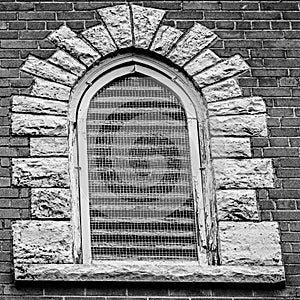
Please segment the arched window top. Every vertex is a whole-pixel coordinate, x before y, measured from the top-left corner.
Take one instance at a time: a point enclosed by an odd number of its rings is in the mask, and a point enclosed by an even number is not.
[[[86,74],[73,89],[70,106],[70,119],[75,123],[78,116],[86,114],[89,103],[90,100],[97,91],[111,82],[116,79],[129,74],[139,74],[150,77],[166,86],[176,94],[180,98],[188,119],[192,119],[196,118],[205,119],[206,109],[199,91],[196,90],[191,82],[186,78],[184,74],[160,61],[142,55],[134,54],[125,54],[103,61],[100,65],[95,67]]]

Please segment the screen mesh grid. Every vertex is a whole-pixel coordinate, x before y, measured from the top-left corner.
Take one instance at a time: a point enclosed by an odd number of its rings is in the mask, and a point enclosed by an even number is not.
[[[153,260],[197,260],[197,247],[189,139],[185,112],[178,98],[171,90],[149,77],[135,74],[118,79],[101,89],[92,99],[89,106],[86,123],[87,135],[90,226],[91,230],[91,251],[93,260],[118,259]]]

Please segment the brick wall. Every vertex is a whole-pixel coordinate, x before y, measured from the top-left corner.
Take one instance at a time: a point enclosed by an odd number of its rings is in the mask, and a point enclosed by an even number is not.
[[[27,138],[10,137],[10,123],[11,95],[24,93],[32,81],[29,75],[18,70],[20,66],[29,53],[33,54],[41,58],[48,58],[54,51],[54,47],[43,39],[51,32],[65,23],[75,31],[79,32],[94,25],[99,22],[95,9],[118,3],[103,1],[13,1],[1,0],[0,5],[0,105],[0,260],[0,299],[53,299],[57,300],[86,299],[139,299],[143,300],[192,299],[292,299],[300,294],[300,214],[298,210],[300,206],[300,160],[299,156],[300,92],[299,84],[300,48],[300,4],[296,1],[138,1],[137,4],[169,10],[166,17],[165,23],[184,30],[193,25],[197,21],[213,30],[220,38],[210,49],[223,58],[239,53],[251,65],[251,71],[239,79],[245,95],[262,95],[267,103],[269,138],[252,138],[252,150],[255,157],[273,158],[277,177],[275,190],[259,190],[260,215],[262,220],[272,220],[280,222],[283,253],[287,277],[286,286],[253,286],[200,284],[135,284],[131,283],[109,284],[66,284],[26,284],[15,286],[12,279],[12,260],[11,220],[30,218],[29,203],[29,191],[25,189],[18,189],[11,186],[11,158],[29,156],[29,142]]]

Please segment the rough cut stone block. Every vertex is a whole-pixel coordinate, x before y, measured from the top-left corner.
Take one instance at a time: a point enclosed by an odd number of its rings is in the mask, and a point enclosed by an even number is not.
[[[219,190],[216,195],[217,203],[218,221],[258,221],[258,214],[256,196],[256,190]]]
[[[228,189],[235,188],[243,189],[244,188],[259,188],[274,187],[274,179],[272,163],[271,159],[215,159],[214,158],[213,162],[216,184],[216,188]]]
[[[225,138],[222,137],[218,138],[211,138],[211,151],[212,157],[216,158],[221,157],[251,157],[251,151],[250,138],[235,138],[227,137]]]
[[[81,33],[102,55],[106,55],[113,52],[117,50],[116,46],[114,42],[106,29],[103,24],[102,24],[95,26]]]
[[[38,138],[30,138],[30,152],[31,156],[64,156],[68,155],[68,142],[67,138],[53,137],[40,137]]]
[[[130,14],[130,10],[127,4],[121,5],[116,5],[112,7],[109,7],[97,10],[102,19],[105,23],[110,33],[118,47],[121,48],[129,47],[133,46],[132,37]]]
[[[90,66],[97,60],[101,57],[101,55],[81,39],[77,37],[76,33],[74,33],[68,26],[62,25],[59,29],[52,33],[48,36],[48,40],[64,50],[69,53],[83,63],[88,66]]]
[[[267,136],[266,114],[260,115],[247,115],[225,116],[214,116],[209,119],[210,125],[210,131],[213,136]]]
[[[279,235],[277,222],[219,222],[219,228],[221,252],[222,265],[244,265],[271,266],[282,265],[281,256],[280,238]]]
[[[48,60],[48,61],[58,66],[59,66],[68,71],[79,77],[83,75],[84,74],[86,70],[86,66],[75,59],[70,55],[62,50],[57,50]]]
[[[34,83],[32,86],[31,93],[29,93],[33,96],[42,97],[58,100],[64,101],[68,101],[70,96],[70,91],[71,91],[70,87],[65,86],[58,83],[53,82],[38,78],[34,78]]]
[[[205,98],[208,103],[231,98],[238,97],[242,96],[242,92],[236,80],[234,79],[230,79],[223,81],[213,85],[206,87],[202,89],[202,92]]]
[[[41,60],[31,55],[30,54],[27,58],[27,59],[21,68],[21,70],[26,72],[40,77],[46,79],[63,84],[63,85],[72,86],[74,85],[77,79],[77,76],[62,69],[54,65],[47,62],[48,61]]]
[[[200,87],[201,87],[212,84],[225,79],[241,73],[249,69],[249,67],[246,63],[241,57],[240,55],[236,55],[226,60],[221,62],[209,68],[194,76],[193,78],[198,85]]]
[[[239,98],[223,101],[222,101],[215,103],[209,103],[208,105],[208,109],[209,115],[213,116],[214,115],[223,115],[246,114],[254,114],[265,113],[266,111],[266,107],[264,102],[262,98],[260,97],[247,97],[243,98]]]
[[[13,233],[14,263],[17,264],[31,263],[36,264],[47,264],[51,263],[55,264],[59,263],[62,264],[72,263],[72,241],[71,226],[69,222],[61,221],[16,221],[16,223],[12,225]]]
[[[197,23],[192,27],[189,31],[177,44],[173,50],[169,53],[167,57],[174,63],[180,66],[182,66],[190,60],[203,49],[211,43],[215,38],[216,40],[216,35],[211,31],[207,28]]]
[[[148,49],[150,44],[157,29],[165,13],[165,11],[158,9],[142,7],[136,5],[132,5],[133,24],[134,40],[134,46],[139,48]]]
[[[39,189],[34,187],[31,191],[31,212],[33,217],[40,218],[70,218],[70,189],[49,188]]]
[[[150,49],[155,52],[161,55],[165,55],[168,54],[172,47],[178,40],[182,35],[184,33],[180,30],[169,26],[162,25],[158,30],[155,37]]]
[[[76,282],[93,281],[109,281],[136,282],[140,281],[151,282],[163,281],[170,282],[194,282],[201,283],[205,282],[212,283],[231,283],[268,284],[281,283],[285,281],[284,269],[283,266],[210,266],[200,265],[196,263],[176,261],[176,263],[161,261],[157,262],[135,261],[130,261],[125,260],[121,261],[102,261],[94,265],[72,264],[29,264],[15,265],[15,280],[20,281],[72,281]]]
[[[40,98],[27,96],[21,96],[23,95],[19,96],[13,96],[13,102],[12,111],[17,112],[24,112],[41,114],[58,115],[66,115],[68,111],[68,107],[66,103],[65,102],[55,101],[49,100],[44,98]]]
[[[197,56],[184,67],[185,71],[191,76],[192,76],[211,66],[215,64],[221,60],[222,59],[215,54],[215,53],[210,50],[205,50],[197,55]]]
[[[12,130],[13,134],[22,135],[40,135],[61,136],[67,136],[68,132],[68,121],[66,117],[59,116],[41,115],[19,114],[12,114],[11,119],[12,117]]]
[[[13,184],[17,186],[32,187],[69,187],[68,158],[25,158],[23,159],[13,159],[13,175]]]

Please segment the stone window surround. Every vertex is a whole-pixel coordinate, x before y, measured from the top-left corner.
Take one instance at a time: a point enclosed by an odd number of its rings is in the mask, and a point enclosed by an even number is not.
[[[169,26],[159,24],[165,11],[124,4],[97,10],[106,26],[100,24],[82,33],[79,37],[65,26],[50,35],[49,40],[64,50],[60,50],[45,62],[30,55],[21,69],[35,76],[35,82],[29,96],[14,96],[13,101],[12,130],[15,135],[30,134],[32,142],[49,135],[66,137],[68,131],[72,133],[75,123],[67,125],[66,118],[60,117],[65,114],[65,105],[55,106],[51,102],[67,101],[72,90],[71,100],[77,87],[76,82],[89,68],[101,61],[101,57],[114,52],[118,49],[130,47],[143,48],[167,57],[177,68],[187,73],[204,96],[208,114],[203,120],[207,120],[209,131],[203,140],[210,141],[210,152],[213,158],[211,173],[214,173],[215,185],[209,180],[204,194],[216,190],[222,262],[220,266],[204,266],[186,263],[138,262],[107,261],[94,265],[78,264],[81,250],[79,218],[79,203],[75,194],[77,187],[72,165],[70,174],[72,208],[76,215],[72,214],[72,226],[67,221],[18,221],[13,225],[14,240],[15,280],[35,280],[124,281],[178,281],[275,283],[284,281],[284,272],[281,260],[277,222],[259,222],[255,202],[255,188],[272,187],[274,179],[270,159],[251,159],[249,136],[266,136],[265,108],[262,99],[258,97],[243,97],[234,77],[249,68],[240,57],[236,56],[223,61],[212,52],[205,49],[217,36],[200,24],[195,24],[186,34]],[[47,159],[25,158],[13,160],[13,184],[17,186],[25,186],[34,188],[34,196],[38,198],[37,189],[45,186],[53,188],[58,177],[62,186],[67,188],[68,182],[65,168],[68,164],[65,158]],[[47,240],[48,232],[54,236],[63,229],[64,240],[69,246],[65,248],[52,239],[42,254],[35,259],[24,256],[24,248],[29,254],[40,243],[30,235],[38,228],[42,233],[41,239]],[[49,171],[42,161],[60,167],[57,173],[50,173],[46,179],[35,178],[31,167],[38,164],[42,175]],[[239,213],[248,221],[242,223],[239,215],[231,215],[230,206],[238,204]],[[75,135],[69,134],[69,151],[74,148]],[[257,247],[256,239],[269,246],[267,250]],[[33,156],[41,152],[35,148],[30,150]],[[54,245],[58,252],[54,254],[48,248]],[[70,102],[69,117],[75,106]],[[93,74],[98,67],[94,67],[86,74]],[[74,161],[75,152],[71,154],[68,161]],[[40,110],[48,112],[44,115],[39,116]],[[57,151],[51,149],[50,153],[57,155]],[[208,207],[213,206],[212,202],[206,203]],[[85,80],[85,84],[90,85],[90,81]],[[76,245],[71,252],[71,244]],[[72,55],[67,57],[64,51]]]

